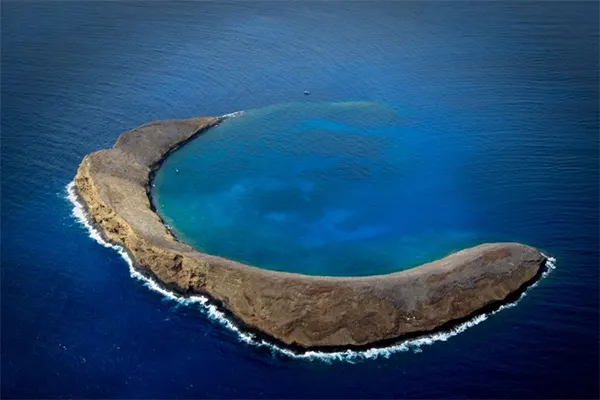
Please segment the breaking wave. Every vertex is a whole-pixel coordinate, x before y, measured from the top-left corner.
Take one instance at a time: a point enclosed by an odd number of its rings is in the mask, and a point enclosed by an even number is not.
[[[221,117],[226,119],[238,117],[244,114],[246,112],[242,110],[243,111],[238,111],[226,114],[221,115]]]
[[[427,346],[437,342],[443,342],[484,321],[498,312],[515,306],[527,295],[527,291],[523,292],[517,300],[503,305],[496,310],[486,314],[481,314],[448,330],[432,333],[416,338],[400,341],[396,344],[385,347],[362,350],[349,350],[331,352],[319,351],[307,351],[298,353],[267,341],[249,332],[243,331],[237,326],[205,296],[195,296],[183,297],[164,288],[155,281],[143,275],[135,269],[132,259],[123,247],[111,244],[105,241],[98,230],[89,222],[87,214],[76,193],[75,185],[73,181],[66,186],[67,193],[66,197],[73,205],[72,216],[83,226],[87,229],[89,236],[102,246],[113,249],[119,253],[129,266],[130,276],[142,282],[148,288],[161,294],[168,299],[187,306],[198,304],[203,312],[211,319],[215,320],[230,330],[237,334],[239,340],[247,344],[268,349],[274,354],[281,354],[291,358],[325,362],[340,361],[353,362],[381,357],[388,358],[394,353],[411,351],[416,352],[421,352],[423,346]],[[556,268],[556,259],[543,255],[547,258],[546,267],[540,278],[544,278]],[[538,280],[528,288],[532,288],[538,285]]]

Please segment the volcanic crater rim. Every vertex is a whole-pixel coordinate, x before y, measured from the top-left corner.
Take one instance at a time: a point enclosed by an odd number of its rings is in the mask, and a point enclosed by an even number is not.
[[[87,155],[79,166],[74,183],[91,221],[101,232],[108,242],[124,247],[140,272],[153,277],[164,286],[186,296],[201,294],[213,300],[240,324],[290,348],[317,349],[367,348],[409,337],[414,337],[444,328],[503,303],[532,284],[542,273],[546,259],[537,249],[517,243],[489,243],[462,250],[446,257],[411,269],[388,274],[362,277],[336,277],[314,276],[263,269],[203,253],[178,240],[157,212],[151,197],[151,186],[154,175],[166,157],[199,134],[223,121],[225,117],[199,117],[190,119],[151,122],[122,134],[112,148]]]

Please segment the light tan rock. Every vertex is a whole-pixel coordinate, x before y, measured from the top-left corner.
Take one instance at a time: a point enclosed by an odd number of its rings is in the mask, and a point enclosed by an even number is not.
[[[313,348],[363,347],[431,331],[463,319],[500,302],[519,291],[538,277],[546,258],[534,248],[516,243],[485,244],[460,251],[442,259],[408,270],[386,275],[363,277],[319,277],[265,270],[202,253],[176,240],[153,209],[148,194],[152,174],[169,152],[204,130],[219,123],[221,118],[196,118],[187,120],[160,121],[147,124],[121,135],[112,149],[98,151],[85,156],[77,171],[75,185],[92,221],[108,241],[126,248],[140,271],[182,295],[201,294],[208,296],[244,326],[286,345]]]

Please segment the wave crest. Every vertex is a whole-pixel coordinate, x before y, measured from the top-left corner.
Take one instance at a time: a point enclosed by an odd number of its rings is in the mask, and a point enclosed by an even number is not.
[[[493,312],[478,315],[468,321],[459,324],[448,330],[425,335],[421,337],[400,341],[392,346],[362,350],[350,350],[330,352],[318,351],[308,351],[297,353],[269,342],[251,333],[243,331],[230,320],[205,296],[195,296],[183,297],[162,287],[159,283],[143,275],[135,269],[132,259],[123,247],[106,242],[98,230],[90,224],[85,208],[78,198],[74,182],[70,182],[66,188],[67,193],[66,197],[73,205],[72,215],[88,232],[90,237],[102,246],[116,250],[128,264],[131,277],[140,281],[151,290],[159,293],[168,299],[187,306],[197,304],[206,315],[237,334],[239,340],[247,344],[268,349],[274,354],[281,354],[295,359],[314,360],[327,362],[338,361],[353,362],[381,357],[388,358],[394,353],[411,351],[416,352],[422,352],[421,347],[430,345],[436,342],[443,342],[486,320],[490,316],[500,311],[516,306],[520,300],[527,295],[527,291],[523,292],[517,300],[503,305]],[[547,258],[546,267],[540,278],[544,278],[556,268],[556,259],[543,254]],[[237,117],[241,112],[223,115]],[[540,279],[530,286],[528,290],[538,285]]]
[[[221,117],[226,119],[233,118],[241,116],[246,112],[242,110],[243,111],[238,111],[221,115]]]

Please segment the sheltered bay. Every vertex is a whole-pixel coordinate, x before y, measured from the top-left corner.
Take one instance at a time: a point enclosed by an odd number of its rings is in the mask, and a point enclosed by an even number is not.
[[[311,276],[263,269],[203,253],[178,240],[165,225],[153,206],[149,194],[153,173],[169,153],[204,131],[221,122],[223,117],[201,117],[191,119],[152,122],[122,134],[111,149],[105,149],[86,155],[78,168],[74,182],[80,199],[87,209],[89,219],[100,231],[106,240],[127,250],[139,271],[155,279],[166,287],[184,296],[199,294],[206,295],[238,323],[273,340],[293,347],[326,349],[370,346],[432,331],[464,319],[504,301],[523,290],[539,276],[547,259],[535,248],[516,243],[490,243],[459,251],[442,259],[407,270],[390,274],[364,277],[337,277]]]

